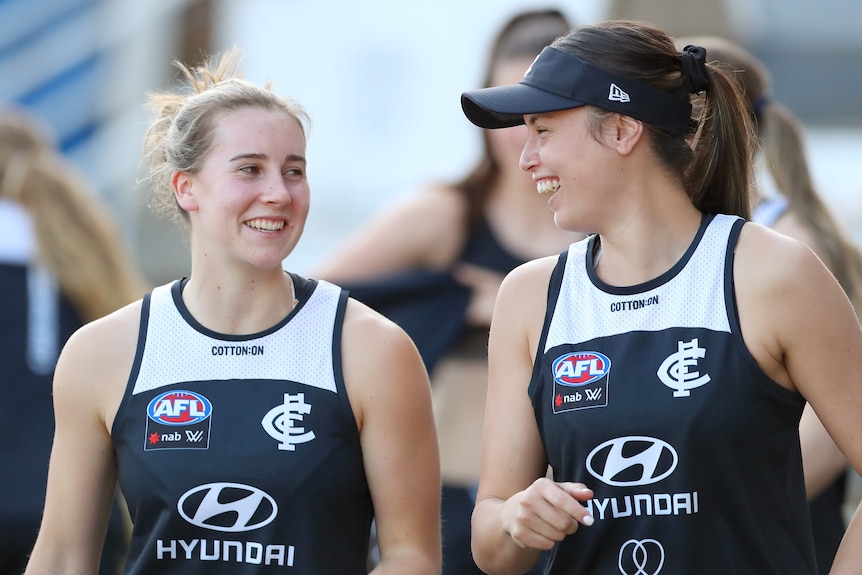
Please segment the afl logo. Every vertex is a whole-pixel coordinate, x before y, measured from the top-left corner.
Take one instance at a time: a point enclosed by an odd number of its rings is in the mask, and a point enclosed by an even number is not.
[[[162,394],[155,398],[148,404],[147,411],[149,418],[156,422],[167,425],[180,426],[191,425],[207,419],[212,414],[212,405],[208,399],[197,393],[186,391],[170,391]]]
[[[558,383],[565,386],[583,386],[598,380],[605,376],[609,372],[611,363],[608,357],[598,352],[577,352],[564,355],[558,358],[553,362],[552,367],[554,380]]]

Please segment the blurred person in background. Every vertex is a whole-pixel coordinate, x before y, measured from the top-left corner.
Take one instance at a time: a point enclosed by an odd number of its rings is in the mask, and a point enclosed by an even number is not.
[[[141,297],[147,288],[132,259],[114,217],[89,184],[57,150],[50,130],[33,116],[21,109],[0,110],[0,341],[0,418],[4,430],[0,437],[0,534],[0,575],[21,575],[35,541],[44,505],[50,451],[54,432],[51,382],[60,350],[74,330]],[[114,496],[100,571],[101,575],[117,574],[127,549],[128,529],[127,513],[119,497]]]
[[[440,572],[439,463],[428,377],[416,348],[401,328],[329,283],[304,278],[281,267],[302,236],[310,205],[306,136],[309,118],[300,103],[243,79],[238,72],[240,53],[235,48],[191,69],[177,62],[185,84],[177,89],[150,95],[149,104],[155,116],[143,143],[154,207],[183,225],[191,250],[190,276],[159,286],[139,300],[74,332],[62,351],[53,383],[57,430],[52,453],[43,523],[26,574],[94,572],[109,503],[104,487],[119,482],[134,524],[126,572],[152,575],[365,574],[372,517],[377,519],[380,559],[374,575],[436,575]]]
[[[483,131],[483,154],[463,179],[456,182],[435,182],[382,210],[342,244],[312,275],[346,286],[352,294],[402,324],[417,343],[431,375],[434,411],[440,447],[442,478],[443,573],[447,575],[482,574],[473,561],[470,546],[470,522],[479,475],[481,438],[487,380],[487,342],[492,310],[502,277],[519,264],[540,256],[558,253],[583,235],[561,230],[554,225],[552,212],[528,174],[519,169],[518,158],[526,137],[526,129],[521,125],[507,130]],[[541,49],[572,28],[564,13],[555,9],[533,9],[513,14],[503,25],[492,42],[483,85],[490,86],[519,81]]]
[[[813,181],[803,139],[804,129],[793,113],[774,98],[771,77],[765,66],[747,50],[735,42],[717,36],[696,36],[677,40],[678,45],[695,44],[705,47],[710,60],[716,60],[735,77],[745,94],[757,130],[759,146],[757,163],[762,177],[772,177],[771,194],[762,184],[755,188],[752,221],[768,226],[808,245],[832,272],[852,302],[858,317],[862,312],[862,254],[821,197]],[[819,572],[823,575],[828,574],[845,530],[843,507],[848,495],[848,473],[854,473],[809,404],[804,410],[800,425],[800,433],[804,470]]]

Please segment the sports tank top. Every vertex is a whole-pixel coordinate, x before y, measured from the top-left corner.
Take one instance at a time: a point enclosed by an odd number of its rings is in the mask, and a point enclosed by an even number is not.
[[[797,427],[805,400],[767,377],[745,346],[739,326],[733,286],[733,253],[743,220],[734,216],[705,215],[696,237],[680,261],[664,274],[639,286],[615,287],[601,282],[594,270],[595,235],[571,246],[561,257],[550,282],[548,310],[528,391],[555,480],[582,482],[595,492],[585,505],[596,521],[569,536],[552,550],[547,574],[609,574],[788,575],[816,573],[806,504]]]
[[[219,334],[199,325],[181,301],[182,281],[159,287],[144,299],[138,348],[126,395],[120,405],[112,432],[118,460],[119,478],[134,524],[127,574],[246,574],[287,573],[307,575],[365,573],[372,509],[355,419],[346,395],[341,366],[341,336],[347,293],[333,285],[292,276],[299,304],[287,317],[265,332],[242,336]]]
[[[482,218],[470,231],[463,250],[457,260],[504,273],[508,273],[519,265],[523,264],[525,260],[509,252],[498,240],[487,219]]]
[[[466,263],[495,271],[505,275],[526,261],[507,250],[498,240],[488,220],[483,217],[470,230],[463,250],[457,259],[455,263]],[[488,327],[472,326],[467,325],[449,351],[448,356],[481,361],[487,361]]]
[[[52,388],[54,369],[61,349],[72,333],[85,323],[61,289],[53,273],[37,261],[37,240],[31,215],[21,203],[0,197],[0,366],[0,416],[5,432],[0,435],[0,494],[0,573],[23,573],[37,536],[44,509],[49,460],[55,429]],[[115,500],[112,505],[109,525],[101,559],[101,573],[114,575],[125,552],[126,536],[119,502]]]

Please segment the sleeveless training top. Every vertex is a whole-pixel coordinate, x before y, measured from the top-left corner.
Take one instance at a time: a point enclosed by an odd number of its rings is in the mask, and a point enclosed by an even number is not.
[[[41,524],[45,501],[49,459],[55,431],[52,388],[55,365],[61,349],[72,333],[83,325],[84,321],[62,291],[55,276],[36,261],[37,243],[32,217],[24,205],[0,197],[0,332],[0,416],[5,432],[0,435],[0,538],[0,574],[23,574]],[[111,509],[111,517],[101,559],[101,574],[116,575],[126,550],[126,536],[119,502],[115,500]]]
[[[596,523],[580,529],[553,548],[547,572],[552,574],[697,575],[813,575],[815,571],[797,428],[805,400],[765,376],[745,346],[740,331],[733,290],[733,251],[744,220],[733,216],[705,216],[696,237],[680,261],[666,273],[644,284],[626,287],[608,286],[595,273],[596,235],[574,244],[562,255],[551,279],[548,308],[529,391],[555,480],[583,482],[594,491],[594,498],[585,504]]]
[[[144,299],[138,348],[127,392],[117,413],[112,433],[117,453],[120,480],[134,523],[127,574],[235,575],[273,573],[307,574],[365,574],[372,509],[355,419],[345,391],[341,366],[341,332],[348,293],[333,285],[292,276],[299,305],[272,329],[246,336],[217,334],[196,322],[181,300],[182,281],[159,287]]]
[[[500,243],[486,218],[483,218],[470,229],[464,248],[456,260],[456,263],[467,263],[498,272],[505,275],[526,261],[510,252]],[[483,361],[487,361],[488,327],[467,325],[456,342],[452,346],[449,352],[449,356]]]

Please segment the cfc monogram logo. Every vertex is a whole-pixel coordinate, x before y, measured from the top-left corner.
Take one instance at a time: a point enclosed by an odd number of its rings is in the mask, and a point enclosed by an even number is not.
[[[706,354],[706,349],[698,346],[698,339],[695,338],[688,342],[678,341],[678,351],[665,359],[657,371],[657,375],[664,385],[675,390],[672,397],[690,397],[690,390],[706,384],[712,379],[706,374],[701,376],[699,371],[695,371],[698,360],[704,358]]]
[[[310,431],[306,432],[304,427],[295,425],[302,422],[304,416],[311,412],[312,406],[305,402],[303,393],[296,394],[284,394],[284,403],[270,410],[264,417],[261,422],[264,429],[269,435],[280,442],[278,446],[279,450],[295,451],[295,444],[309,442],[315,438],[314,432]]]

